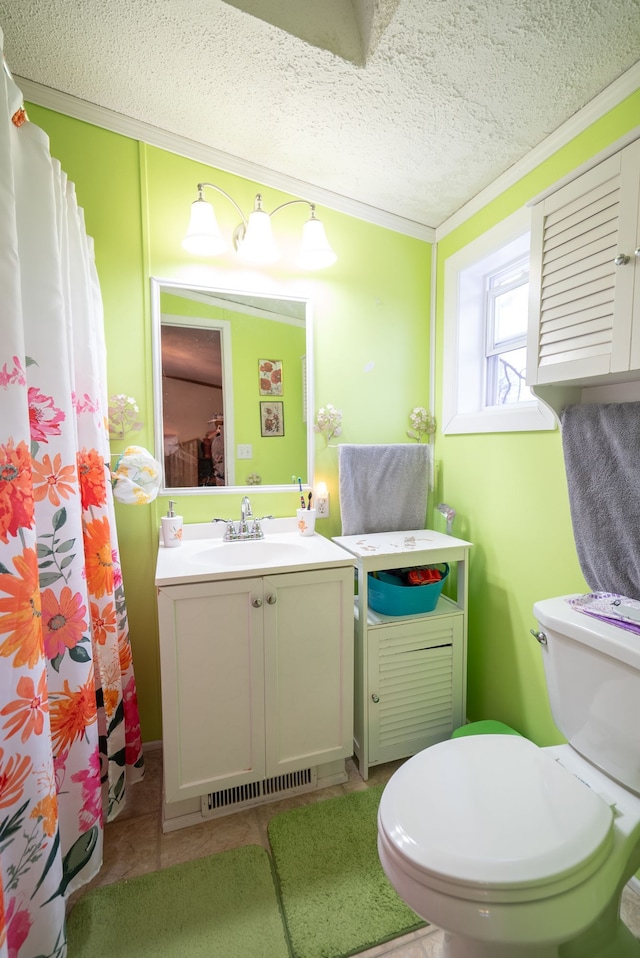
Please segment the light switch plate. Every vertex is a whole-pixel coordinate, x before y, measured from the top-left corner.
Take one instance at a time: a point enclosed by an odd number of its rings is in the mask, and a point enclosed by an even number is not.
[[[237,444],[237,459],[252,459],[252,444]]]

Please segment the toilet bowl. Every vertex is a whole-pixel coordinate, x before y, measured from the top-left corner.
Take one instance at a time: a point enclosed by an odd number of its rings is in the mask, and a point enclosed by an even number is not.
[[[378,849],[382,867],[398,893],[420,916],[446,930],[443,958],[555,958],[623,958],[640,955],[640,946],[618,919],[619,902],[624,884],[640,865],[640,797],[611,780],[568,745],[541,749],[522,737],[489,734],[458,738],[432,746],[407,761],[391,778],[381,797],[378,820]]]

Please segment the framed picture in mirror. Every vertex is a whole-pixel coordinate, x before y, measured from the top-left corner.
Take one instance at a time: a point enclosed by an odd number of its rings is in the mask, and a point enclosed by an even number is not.
[[[261,360],[259,362],[259,392],[261,396],[283,396],[282,365],[282,360]]]
[[[284,430],[283,402],[278,402],[260,401],[261,437],[284,437]]]

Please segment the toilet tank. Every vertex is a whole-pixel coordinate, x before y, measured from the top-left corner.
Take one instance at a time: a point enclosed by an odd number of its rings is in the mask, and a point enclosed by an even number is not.
[[[546,644],[541,644],[545,675],[553,719],[573,748],[610,777],[640,795],[640,635],[616,625],[612,625],[572,608],[567,600],[570,596],[539,601],[534,604],[534,614],[546,639]]]

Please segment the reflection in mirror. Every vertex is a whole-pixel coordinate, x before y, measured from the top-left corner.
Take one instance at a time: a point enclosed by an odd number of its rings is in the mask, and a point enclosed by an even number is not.
[[[163,489],[164,493],[243,492],[291,488],[300,478],[303,485],[311,484],[313,473],[312,394],[312,334],[310,308],[308,300],[191,286],[151,279],[152,298],[156,456],[164,467]]]

